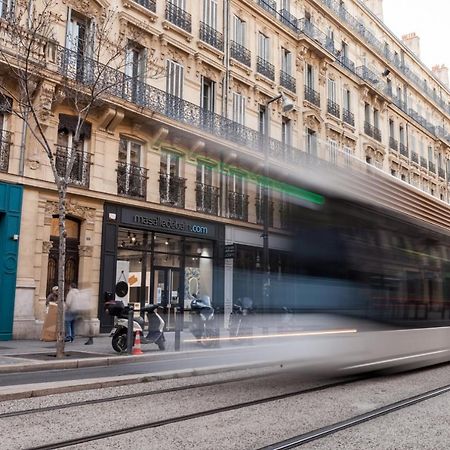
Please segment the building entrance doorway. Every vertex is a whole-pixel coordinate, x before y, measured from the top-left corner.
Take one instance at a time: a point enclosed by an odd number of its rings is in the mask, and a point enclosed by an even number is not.
[[[163,305],[164,318],[167,330],[174,330],[177,312],[180,306],[181,290],[183,287],[179,268],[163,267],[155,266],[153,272],[153,284],[154,288],[153,295],[153,299],[149,299],[151,303],[157,303]]]

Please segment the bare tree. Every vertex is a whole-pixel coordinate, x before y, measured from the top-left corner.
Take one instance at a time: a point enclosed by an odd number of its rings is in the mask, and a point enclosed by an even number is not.
[[[73,181],[72,173],[83,143],[83,133],[95,111],[115,96],[133,100],[138,103],[139,97],[145,94],[145,78],[155,78],[162,75],[163,70],[155,61],[148,58],[138,61],[129,57],[129,43],[124,33],[117,33],[118,12],[114,9],[102,10],[98,17],[90,19],[83,30],[83,34],[67,32],[65,47],[58,45],[54,35],[57,24],[66,20],[57,14],[59,3],[55,0],[42,0],[39,11],[33,9],[34,2],[21,2],[14,10],[8,11],[6,29],[10,45],[0,46],[0,62],[8,68],[8,81],[0,84],[0,94],[10,105],[9,111],[25,122],[31,135],[47,157],[53,173],[58,195],[59,238],[57,335],[56,350],[57,357],[63,357],[65,344],[64,323],[65,270],[66,258],[66,210],[67,188]],[[45,118],[50,114],[51,104],[56,100],[69,106],[73,112],[72,145],[63,158],[64,163],[60,165],[46,134]],[[49,104],[43,101],[46,79],[50,79],[57,85]]]

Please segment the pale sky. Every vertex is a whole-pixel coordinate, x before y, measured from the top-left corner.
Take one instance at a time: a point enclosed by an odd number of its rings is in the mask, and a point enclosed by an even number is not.
[[[416,32],[420,37],[421,52],[420,59],[431,69],[432,65],[439,64],[445,64],[450,68],[450,0],[384,0],[384,21],[387,25],[398,37],[411,32]]]

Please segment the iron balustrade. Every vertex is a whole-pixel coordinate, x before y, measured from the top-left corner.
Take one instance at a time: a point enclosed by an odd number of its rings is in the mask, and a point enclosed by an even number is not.
[[[351,72],[356,73],[356,67],[354,62],[344,55],[340,54],[337,55],[337,60],[340,65],[346,68],[351,71]]]
[[[255,199],[256,215],[256,223],[259,225],[263,225],[265,220],[264,203],[264,196],[257,195]],[[274,211],[274,205],[273,201],[269,201],[268,204],[268,215],[267,215],[269,227],[273,227]]]
[[[439,177],[443,178],[444,180],[445,178],[445,170],[441,167],[438,168],[438,173]]]
[[[338,118],[340,118],[340,107],[337,103],[330,99],[328,99],[327,106],[327,111],[332,115]]]
[[[399,147],[401,156],[409,157],[409,151],[407,146],[401,142],[400,141]]]
[[[434,163],[430,161],[429,160],[428,167],[429,171],[435,174],[436,174],[436,167]]]
[[[251,66],[251,53],[248,49],[234,41],[231,41],[230,50],[231,57],[245,65],[249,67]]]
[[[279,12],[279,20],[285,25],[289,28],[296,33],[298,33],[298,19],[287,10],[282,8]]]
[[[185,199],[186,179],[176,176],[164,173],[160,173],[159,181],[160,197],[160,203],[180,208],[184,208],[185,204]]]
[[[425,158],[421,156],[420,159],[420,166],[423,168],[428,169],[428,163],[426,159],[427,158]]]
[[[394,138],[391,135],[389,138],[389,147],[393,150],[398,151],[398,141]]]
[[[381,131],[376,127],[369,123],[370,122],[365,121],[364,124],[364,130],[365,134],[380,142],[381,142]]]
[[[203,22],[200,22],[200,39],[218,50],[223,51],[224,47],[223,34],[216,30],[210,26]]]
[[[296,79],[292,76],[284,71],[280,71],[280,85],[284,87],[294,93],[296,92]]]
[[[316,106],[320,109],[320,94],[312,88],[306,85],[305,86],[304,90],[305,100]]]
[[[355,124],[354,114],[350,111],[344,108],[343,111],[343,121],[348,124],[352,126],[356,125]]]
[[[180,8],[169,1],[167,1],[166,5],[165,14],[165,18],[170,22],[191,34],[192,28],[192,24],[191,15],[181,8]]]
[[[417,153],[418,152],[412,151],[411,154],[411,158],[412,162],[418,164],[419,162],[419,157]]]
[[[213,215],[218,215],[219,211],[219,207],[220,191],[218,187],[196,182],[196,207],[197,211]]]
[[[298,20],[298,28],[299,32],[303,33],[311,39],[319,43],[321,46],[334,55],[336,52],[334,46],[334,42],[328,37],[326,33],[323,32],[318,28],[310,21],[304,18]]]
[[[148,171],[146,168],[133,164],[129,164],[122,161],[118,161],[117,174],[117,180],[118,194],[121,195],[142,199],[146,199],[147,187]]]
[[[228,194],[228,216],[232,219],[240,220],[244,221],[248,221],[248,195],[239,192],[230,191]]]
[[[155,12],[156,12],[156,0],[132,0],[136,3],[137,3],[150,11]]]
[[[0,131],[0,172],[8,172],[11,142],[11,136],[10,132],[6,131]]]
[[[67,178],[69,184],[87,188],[89,187],[90,172],[91,158],[91,154],[82,150],[71,148],[65,146],[57,145],[55,155],[55,164],[57,172],[60,177]],[[69,164],[73,161],[72,171],[68,175]]]
[[[276,1],[274,0],[258,0],[258,4],[264,9],[272,15],[275,16],[277,16],[276,4]]]
[[[275,72],[274,65],[258,56],[257,61],[257,72],[262,75],[271,80],[274,81],[275,77]]]

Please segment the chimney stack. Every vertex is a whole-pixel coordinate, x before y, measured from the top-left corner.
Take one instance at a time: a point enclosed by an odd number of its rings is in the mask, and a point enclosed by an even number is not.
[[[448,88],[449,86],[450,88],[449,81],[449,70],[447,66],[445,65],[436,65],[432,67],[432,71],[436,78]]]
[[[420,58],[420,37],[414,32],[402,36],[402,40],[405,45],[419,58]]]
[[[363,0],[363,2],[367,7],[373,13],[381,20],[383,20],[383,0]]]

